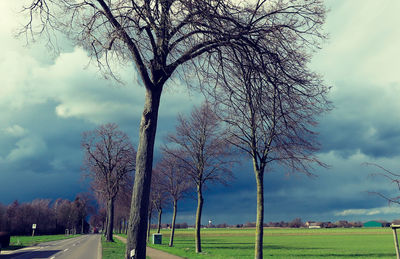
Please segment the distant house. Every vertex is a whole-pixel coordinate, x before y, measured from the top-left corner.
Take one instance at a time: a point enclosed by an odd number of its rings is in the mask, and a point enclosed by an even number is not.
[[[386,227],[388,223],[387,222],[377,221],[369,221],[364,223],[363,222],[363,227]]]
[[[311,229],[317,229],[321,228],[321,222],[308,221],[305,223],[306,227],[307,227]]]

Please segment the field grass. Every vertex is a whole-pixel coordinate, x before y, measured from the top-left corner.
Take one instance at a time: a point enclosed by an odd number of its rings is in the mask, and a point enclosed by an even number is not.
[[[43,235],[41,236],[33,236],[35,237],[29,236],[11,236],[10,241],[10,246],[7,248],[3,248],[3,250],[13,250],[21,248],[28,246],[33,246],[40,243],[59,240],[76,237],[79,235],[67,235],[69,236],[63,235]]]
[[[264,258],[373,258],[395,258],[395,253],[391,228],[365,228],[343,229],[265,229],[264,238]],[[235,258],[254,258],[254,229],[206,229],[202,230],[202,247],[203,251],[200,255],[195,253],[194,238],[194,229],[178,229],[175,233],[174,243],[175,247],[172,248],[168,247],[170,230],[162,230],[163,238],[161,245],[149,245],[152,247],[158,249],[187,258],[218,258],[222,259]]]
[[[119,259],[119,258],[123,259],[125,255],[125,253],[126,245],[118,239],[114,237],[114,242],[108,242],[104,241],[106,240],[104,236],[102,236],[102,241],[101,239],[102,245],[102,259]],[[151,259],[148,257],[146,257],[146,259]]]
[[[102,236],[102,258],[105,259],[109,259],[124,258],[125,254],[125,244],[116,238],[114,238],[114,242],[106,242],[104,236]]]

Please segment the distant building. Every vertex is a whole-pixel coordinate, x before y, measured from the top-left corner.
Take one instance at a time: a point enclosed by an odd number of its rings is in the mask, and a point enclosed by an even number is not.
[[[305,223],[306,227],[307,227],[311,229],[317,229],[321,228],[321,224],[323,223],[320,222],[308,221]]]
[[[390,223],[379,221],[369,221],[364,223],[363,222],[363,227],[387,227],[387,225],[388,223],[390,227]]]

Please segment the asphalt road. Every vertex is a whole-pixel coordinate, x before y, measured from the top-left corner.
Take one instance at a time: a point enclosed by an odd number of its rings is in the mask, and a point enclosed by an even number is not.
[[[11,254],[5,255],[0,255],[0,259],[6,258],[29,259],[34,258],[65,259],[101,259],[101,235],[84,235],[78,237],[69,239],[49,242],[39,244],[36,246],[17,250]]]

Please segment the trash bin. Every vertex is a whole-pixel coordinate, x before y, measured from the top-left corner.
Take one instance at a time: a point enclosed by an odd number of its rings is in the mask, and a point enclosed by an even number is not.
[[[162,234],[158,233],[154,233],[156,234],[153,234],[153,244],[162,244]]]

